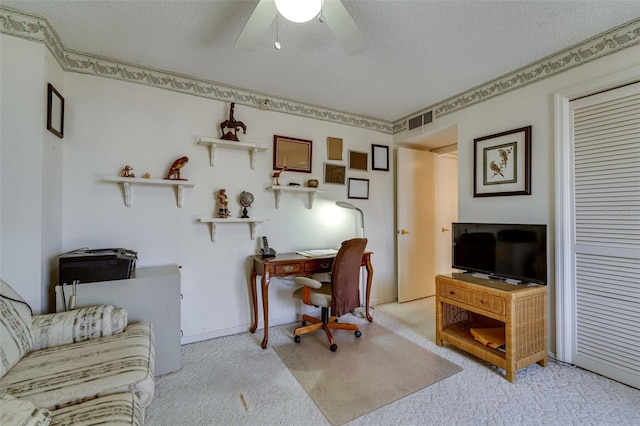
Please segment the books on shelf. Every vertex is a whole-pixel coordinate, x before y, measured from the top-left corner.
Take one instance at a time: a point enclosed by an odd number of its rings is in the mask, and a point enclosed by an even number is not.
[[[498,349],[505,346],[505,327],[499,327],[497,328],[471,328],[470,331],[475,340],[483,344],[492,348]]]
[[[316,257],[335,256],[339,250],[335,249],[317,249],[315,250],[311,250],[299,251],[295,253],[306,257]]]

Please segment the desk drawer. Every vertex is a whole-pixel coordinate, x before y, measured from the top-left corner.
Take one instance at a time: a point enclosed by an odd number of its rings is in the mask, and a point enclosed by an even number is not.
[[[275,270],[276,275],[296,274],[301,272],[301,265],[297,263],[292,264],[276,265]]]
[[[483,293],[461,288],[457,286],[446,283],[444,283],[440,288],[440,296],[453,300],[462,302],[469,305],[483,309],[487,311],[495,313],[499,315],[505,315],[505,301],[503,298]]]
[[[305,272],[330,272],[332,267],[333,261],[335,259],[320,259],[308,262],[304,266]]]

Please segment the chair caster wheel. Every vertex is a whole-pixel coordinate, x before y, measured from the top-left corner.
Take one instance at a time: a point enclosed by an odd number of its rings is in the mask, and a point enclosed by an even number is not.
[[[330,350],[333,352],[335,352],[337,349],[337,345],[335,344],[333,344],[330,346]]]
[[[361,337],[361,331],[358,330],[354,332],[355,336],[356,337],[358,338]]]
[[[295,343],[300,343],[301,341],[301,337],[297,335],[295,337],[294,335],[294,339]]]

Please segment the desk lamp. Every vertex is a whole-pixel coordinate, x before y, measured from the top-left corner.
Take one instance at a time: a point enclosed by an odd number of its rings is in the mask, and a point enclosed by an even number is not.
[[[348,209],[355,210],[359,212],[361,216],[361,237],[364,239],[365,235],[364,214],[363,211],[352,204],[348,202],[340,201],[336,201],[336,205],[342,208]],[[361,296],[361,306],[354,309],[353,314],[362,318],[366,317],[365,311],[366,311],[365,303],[363,302],[365,295],[362,287],[360,292]],[[361,275],[361,282],[364,287],[364,279]],[[370,309],[374,309],[371,306]]]
[[[361,237],[363,238],[365,237],[365,233],[364,216],[363,211],[352,204],[347,202],[341,201],[336,201],[336,205],[342,208],[355,210],[359,212],[361,216],[361,233],[362,233]]]

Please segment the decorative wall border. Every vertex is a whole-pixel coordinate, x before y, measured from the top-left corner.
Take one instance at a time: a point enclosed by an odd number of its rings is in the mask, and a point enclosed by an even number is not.
[[[599,34],[587,40],[541,59],[512,72],[506,74],[491,81],[475,87],[431,106],[394,122],[394,132],[398,132],[406,129],[406,123],[408,118],[433,110],[435,119],[494,97],[539,81],[591,61],[634,45],[640,43],[640,17],[629,22]]]
[[[0,6],[0,32],[35,41],[44,43],[65,71],[82,73],[121,80],[222,101],[231,101],[256,108],[306,117],[373,130],[388,134],[394,134],[407,130],[407,118],[433,110],[435,119],[494,97],[525,86],[634,45],[640,43],[640,17],[582,42],[440,102],[401,119],[391,122],[328,109],[282,98],[278,98],[214,82],[125,63],[80,52],[65,50],[60,39],[46,19],[9,8]]]

